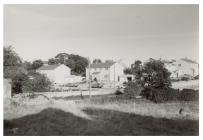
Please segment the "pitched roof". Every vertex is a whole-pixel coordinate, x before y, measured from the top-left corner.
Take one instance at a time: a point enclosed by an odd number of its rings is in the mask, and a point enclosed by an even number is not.
[[[107,62],[103,63],[94,63],[90,65],[90,68],[107,68],[111,67],[114,63],[115,62]]]
[[[189,63],[198,64],[198,63],[194,61],[187,58],[181,58],[181,60],[186,62]]]
[[[53,70],[62,64],[56,64],[54,65],[44,65],[37,69],[38,70]]]
[[[100,73],[101,72],[94,72],[91,74],[96,75]]]

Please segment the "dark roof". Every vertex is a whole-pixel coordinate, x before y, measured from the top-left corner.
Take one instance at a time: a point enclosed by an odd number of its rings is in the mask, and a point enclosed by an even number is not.
[[[114,63],[115,62],[107,62],[103,63],[94,63],[90,65],[90,68],[107,68],[111,67]]]
[[[181,60],[186,62],[189,63],[198,64],[198,63],[194,61],[187,58],[182,58]]]
[[[37,69],[38,70],[53,70],[62,64],[56,64],[54,65],[44,65]]]

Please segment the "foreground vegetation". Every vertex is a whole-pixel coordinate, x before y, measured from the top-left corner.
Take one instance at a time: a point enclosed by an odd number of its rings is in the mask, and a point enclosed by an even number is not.
[[[9,107],[10,115],[15,116],[19,109],[23,115],[18,115],[12,119],[4,119],[4,135],[199,135],[199,117],[198,119],[199,106],[198,102],[194,101],[169,102],[156,104],[148,100],[142,98],[138,99],[132,98],[131,99],[126,96],[120,95],[115,95],[106,95],[92,96],[91,100],[88,95],[82,99],[78,96],[74,97],[54,98],[51,102],[45,98],[41,101],[36,98],[36,102],[29,100],[28,104],[32,103],[31,105],[21,104],[12,107],[14,111]],[[80,111],[84,113],[89,117],[83,117]],[[182,108],[182,114],[178,113]],[[20,100],[20,104],[25,101]],[[60,102],[60,106],[56,105]],[[5,109],[3,113],[7,113]]]
[[[142,135],[146,135],[144,136],[151,135],[199,135],[198,125],[200,121],[190,120],[171,120],[163,118],[156,118],[121,112],[117,111],[96,109],[92,109],[88,108],[83,111],[94,119],[90,120],[74,116],[73,114],[59,110],[50,108],[42,111],[40,113],[27,116],[21,118],[8,121],[9,120],[4,120],[4,135],[65,135]],[[10,129],[15,128],[17,129]]]

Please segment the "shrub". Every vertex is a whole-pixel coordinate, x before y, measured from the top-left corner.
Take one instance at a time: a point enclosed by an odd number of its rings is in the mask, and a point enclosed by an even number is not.
[[[120,95],[124,93],[119,90],[116,90],[114,94],[116,95]]]
[[[181,91],[171,88],[167,88],[163,89],[158,88],[148,87],[143,90],[141,95],[147,99],[152,101],[156,103],[158,103],[170,101],[197,101],[199,98],[198,91],[197,91],[190,89],[184,89]]]
[[[181,77],[182,82],[183,81],[187,81],[191,79],[188,77]]]
[[[199,79],[199,75],[198,75],[193,78],[195,79]]]
[[[29,78],[23,86],[23,92],[45,92],[49,91],[51,87],[51,83],[48,78],[44,75],[37,73],[33,73],[29,76],[32,78]]]
[[[22,73],[19,73],[15,75],[12,77],[12,94],[18,94],[23,92],[22,87],[23,87],[23,83],[27,83],[26,82],[28,79],[27,75]]]
[[[184,101],[198,101],[199,99],[199,94],[198,90],[188,89],[183,89],[180,93],[179,98],[178,96],[179,100]]]
[[[128,95],[132,97],[139,96],[141,93],[142,89],[141,85],[137,84],[139,83],[133,82],[128,82],[126,87],[124,91],[125,94]]]

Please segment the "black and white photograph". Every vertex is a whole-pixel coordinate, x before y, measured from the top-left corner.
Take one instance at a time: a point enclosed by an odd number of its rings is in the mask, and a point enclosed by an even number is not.
[[[3,91],[2,95],[3,101],[3,136],[10,136],[199,136],[199,4],[3,4],[3,11],[3,72],[2,83]]]

